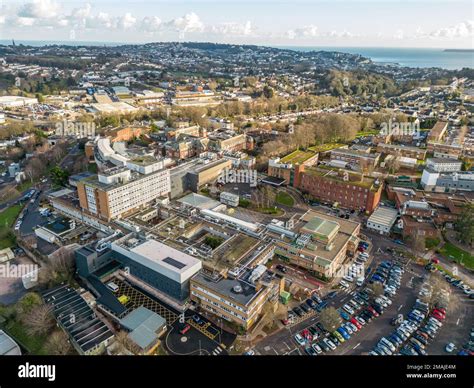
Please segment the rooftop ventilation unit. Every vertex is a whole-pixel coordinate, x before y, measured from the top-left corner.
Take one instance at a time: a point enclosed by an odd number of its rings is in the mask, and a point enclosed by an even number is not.
[[[242,293],[243,290],[241,286],[239,285],[235,285],[233,288],[233,292],[238,293],[236,294]]]

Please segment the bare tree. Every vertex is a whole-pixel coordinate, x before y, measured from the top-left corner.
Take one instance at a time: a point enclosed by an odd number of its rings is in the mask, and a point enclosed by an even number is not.
[[[320,321],[323,326],[327,331],[332,332],[336,330],[341,324],[342,323],[342,319],[340,315],[334,307],[329,307],[321,311],[320,317]]]
[[[384,294],[384,289],[382,284],[378,282],[374,282],[368,286],[373,292],[375,298],[379,296]]]
[[[130,352],[134,354],[138,354],[141,352],[141,348],[134,342],[130,339],[127,332],[123,330],[115,334],[115,340],[117,344],[118,348],[118,353],[121,354]]]
[[[72,347],[65,333],[60,330],[56,330],[49,336],[45,344],[45,350],[48,355],[67,355],[72,353]]]
[[[27,331],[30,335],[41,335],[46,333],[54,327],[55,323],[54,317],[52,313],[52,306],[43,303],[31,309],[32,310],[25,314],[20,318],[26,327]]]

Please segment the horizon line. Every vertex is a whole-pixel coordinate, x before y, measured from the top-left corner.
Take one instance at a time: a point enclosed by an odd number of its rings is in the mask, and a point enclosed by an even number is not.
[[[359,48],[363,49],[367,48],[382,49],[425,49],[448,50],[470,50],[474,51],[474,47],[451,48],[447,47],[417,46],[403,47],[405,46],[392,46],[364,45],[351,46],[335,45],[324,45],[292,44],[279,44],[245,43],[233,43],[204,41],[195,41],[191,40],[187,41],[179,41],[175,40],[161,41],[127,42],[107,41],[81,40],[49,40],[23,39],[17,40],[14,38],[9,39],[0,39],[0,42],[10,42],[15,41],[15,43],[30,42],[43,43],[43,45],[47,45],[48,43],[61,44],[67,46],[74,46],[74,42],[77,44],[91,44],[89,43],[112,45],[112,46],[129,45],[141,45],[157,43],[191,43],[214,44],[220,44],[242,46],[260,46],[276,48],[347,48],[355,49]]]

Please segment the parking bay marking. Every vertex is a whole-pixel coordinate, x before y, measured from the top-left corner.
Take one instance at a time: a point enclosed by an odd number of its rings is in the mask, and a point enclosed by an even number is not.
[[[353,347],[353,350],[357,348],[357,346],[358,348],[361,343],[359,343]]]
[[[403,305],[402,303],[400,306],[399,306],[397,311],[400,311],[402,309]]]

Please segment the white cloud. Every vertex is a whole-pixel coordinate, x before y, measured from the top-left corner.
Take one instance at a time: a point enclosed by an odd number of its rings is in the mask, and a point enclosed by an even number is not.
[[[29,17],[16,17],[13,22],[16,25],[22,27],[27,27],[32,26],[36,23],[35,22],[36,19]]]
[[[190,32],[200,32],[204,31],[205,25],[200,19],[198,15],[192,12],[184,15],[184,16],[174,19],[167,23],[170,26],[179,32],[180,39],[184,38],[184,34]]]
[[[247,36],[253,33],[253,29],[250,21],[246,21],[248,22],[242,24],[233,22],[221,23],[210,27],[210,32],[224,35],[243,36]]]
[[[404,34],[403,30],[400,29],[396,31],[393,37],[398,40],[403,40],[404,38]]]
[[[119,17],[117,25],[118,28],[127,29],[134,27],[137,21],[137,19],[130,14],[132,13],[126,13],[126,14],[120,17]]]
[[[303,27],[289,30],[286,32],[286,36],[290,39],[303,38],[311,38],[319,36],[319,31],[317,26],[313,25],[308,25]]]
[[[149,16],[146,17],[142,19],[140,27],[142,31],[151,33],[160,31],[162,27],[162,22],[160,18],[156,16],[147,17]]]
[[[432,32],[428,35],[432,38],[446,38],[450,39],[461,38],[465,38],[474,37],[474,21],[470,20],[470,21],[461,22],[453,26],[442,28]]]
[[[18,11],[17,16],[21,18],[42,19],[48,19],[53,18],[57,16],[60,9],[60,5],[53,0],[34,0],[33,2],[27,3],[20,7]]]

